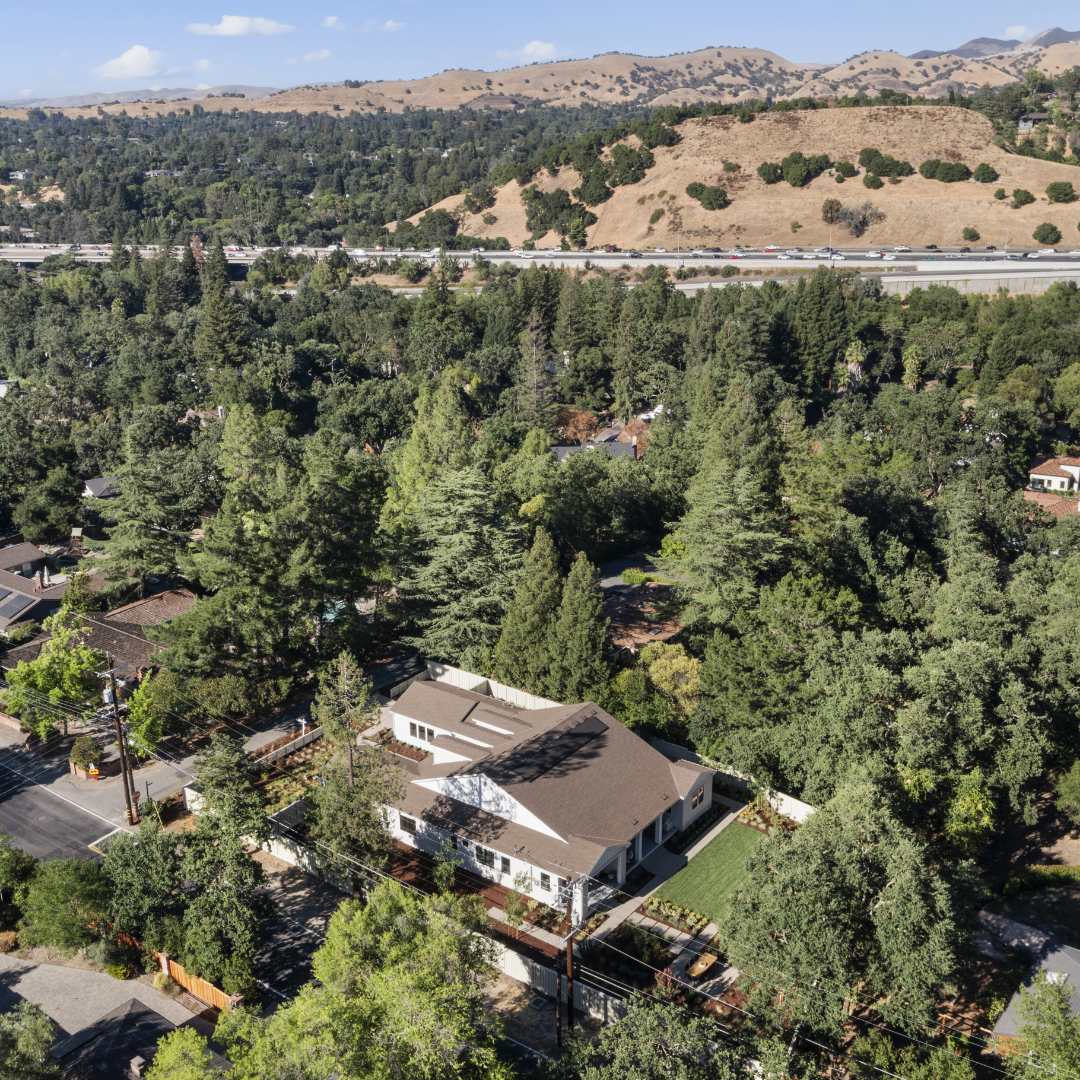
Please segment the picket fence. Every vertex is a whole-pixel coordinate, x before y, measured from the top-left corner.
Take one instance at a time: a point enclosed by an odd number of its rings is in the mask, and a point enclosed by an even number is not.
[[[649,740],[654,748],[669,758],[684,760],[714,768],[721,781],[729,786],[750,794],[752,778],[729,769],[719,768],[709,762],[703,760],[701,756],[685,747],[657,738]],[[814,807],[781,792],[766,790],[765,794],[770,805],[780,813],[791,819],[803,823],[814,811]]]

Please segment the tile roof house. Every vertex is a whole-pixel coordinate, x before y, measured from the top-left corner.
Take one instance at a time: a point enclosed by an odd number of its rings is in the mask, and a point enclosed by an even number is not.
[[[1071,492],[1080,487],[1080,458],[1061,456],[1037,455],[1028,471],[1029,479],[1029,489],[1036,491],[1054,491]]]
[[[622,886],[629,865],[639,862],[676,831],[685,828],[712,805],[712,770],[692,762],[670,760],[592,702],[529,709],[519,708],[480,693],[429,680],[416,681],[389,707],[395,739],[427,752],[422,761],[395,757],[408,773],[405,795],[389,812],[392,834],[404,843],[435,854],[448,837],[454,841],[465,868],[508,887],[522,871],[534,882],[532,896],[551,905],[567,882],[574,882],[575,910],[582,916],[588,909],[588,890],[603,885],[602,878]]]
[[[1080,500],[1076,499],[1063,498],[1059,495],[1051,491],[1040,491],[1024,490],[1023,495],[1025,501],[1033,502],[1044,510],[1056,517],[1061,517],[1080,512]]]

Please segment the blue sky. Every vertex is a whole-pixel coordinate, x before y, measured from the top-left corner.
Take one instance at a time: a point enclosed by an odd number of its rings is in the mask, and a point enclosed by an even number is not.
[[[1042,3],[1023,8],[1023,27],[1015,4],[993,1],[976,9],[917,0],[899,6],[848,2],[831,6],[786,0],[770,3],[669,5],[637,0],[583,4],[560,0],[522,4],[483,0],[453,4],[443,0],[366,0],[362,3],[319,2],[302,6],[281,2],[143,5],[55,0],[44,9],[32,4],[12,5],[4,16],[7,46],[0,69],[0,98],[43,97],[98,90],[239,84],[285,87],[309,81],[421,77],[450,67],[497,69],[535,60],[587,57],[612,50],[655,56],[711,46],[749,46],[769,49],[793,61],[839,62],[866,49],[894,49],[906,54],[925,48],[946,49],[978,36],[1023,38],[1060,23],[1062,12]]]

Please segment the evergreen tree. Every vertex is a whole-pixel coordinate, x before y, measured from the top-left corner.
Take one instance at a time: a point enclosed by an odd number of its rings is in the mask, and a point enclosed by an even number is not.
[[[551,670],[549,693],[556,700],[568,703],[599,699],[607,687],[611,670],[611,648],[608,636],[610,621],[603,609],[603,597],[596,568],[584,554],[578,554],[565,581],[561,601],[551,637]]]
[[[530,313],[524,330],[521,335],[521,365],[516,387],[519,413],[531,429],[544,431],[551,435],[555,435],[555,428],[551,379],[547,369],[548,359],[548,348],[538,314],[535,307]]]
[[[824,387],[836,363],[850,339],[845,302],[836,276],[824,268],[819,268],[805,282],[799,281],[795,323],[795,329],[801,366],[801,379],[807,393],[814,394]]]
[[[406,612],[422,632],[411,640],[428,655],[477,671],[488,671],[502,622],[514,596],[521,563],[521,530],[496,503],[494,488],[477,468],[451,472],[430,484],[424,492],[414,518],[415,531],[410,564],[396,584]]]
[[[118,272],[123,270],[126,264],[125,251],[122,235],[118,227],[114,232],[112,242],[112,248],[109,260],[109,269]]]
[[[557,552],[549,534],[543,527],[537,529],[532,546],[525,556],[518,590],[504,620],[494,659],[494,674],[498,680],[508,685],[523,688],[534,694],[542,695],[548,692],[552,661],[551,636],[562,593]]]
[[[228,266],[219,240],[212,245],[206,264],[203,294],[194,346],[195,353],[201,362],[211,367],[240,364],[245,354],[244,341],[244,320],[241,311],[234,303],[229,286]]]

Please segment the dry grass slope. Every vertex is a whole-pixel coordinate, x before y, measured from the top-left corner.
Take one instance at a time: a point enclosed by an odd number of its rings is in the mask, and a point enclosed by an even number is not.
[[[764,114],[749,125],[727,117],[687,121],[678,128],[683,140],[675,147],[655,149],[656,165],[639,184],[616,189],[609,201],[593,209],[600,220],[589,231],[589,245],[615,244],[624,249],[645,246],[732,246],[737,242],[758,247],[768,242],[812,247],[829,242],[830,230],[821,220],[821,204],[828,197],[846,204],[871,200],[887,217],[872,233],[873,243],[958,245],[964,226],[974,227],[982,235],[978,245],[1005,245],[1007,228],[1010,245],[1034,247],[1031,232],[1040,222],[1051,221],[1062,231],[1064,248],[1080,247],[1080,203],[1050,204],[1043,193],[1050,182],[1067,179],[1080,191],[1080,169],[1010,154],[993,144],[990,120],[960,108],[874,108]],[[987,161],[1001,176],[991,185],[968,182],[945,184],[915,175],[871,192],[858,177],[839,185],[826,173],[799,190],[783,182],[769,187],[755,175],[761,161],[778,161],[792,151],[829,154],[833,160],[857,161],[859,151],[869,145],[917,167],[928,158],[960,160],[972,168]],[[528,239],[519,185],[513,180],[498,191],[494,225],[485,227],[479,216],[464,216],[461,231],[476,236],[505,236],[514,244]],[[692,181],[723,186],[733,201],[726,210],[707,211],[684,193]],[[1036,197],[1035,203],[1017,210],[992,197],[997,187],[1029,189]],[[535,182],[546,192],[560,186],[571,191],[579,182],[574,170],[564,167],[554,179],[543,172]],[[662,205],[666,212],[650,232],[649,216]],[[454,196],[436,205],[456,210],[464,196]],[[725,159],[742,167],[735,174],[722,170]],[[831,234],[838,245],[848,237],[838,229]],[[539,245],[552,245],[558,239],[551,233]],[[803,226],[792,236],[791,221]]]

